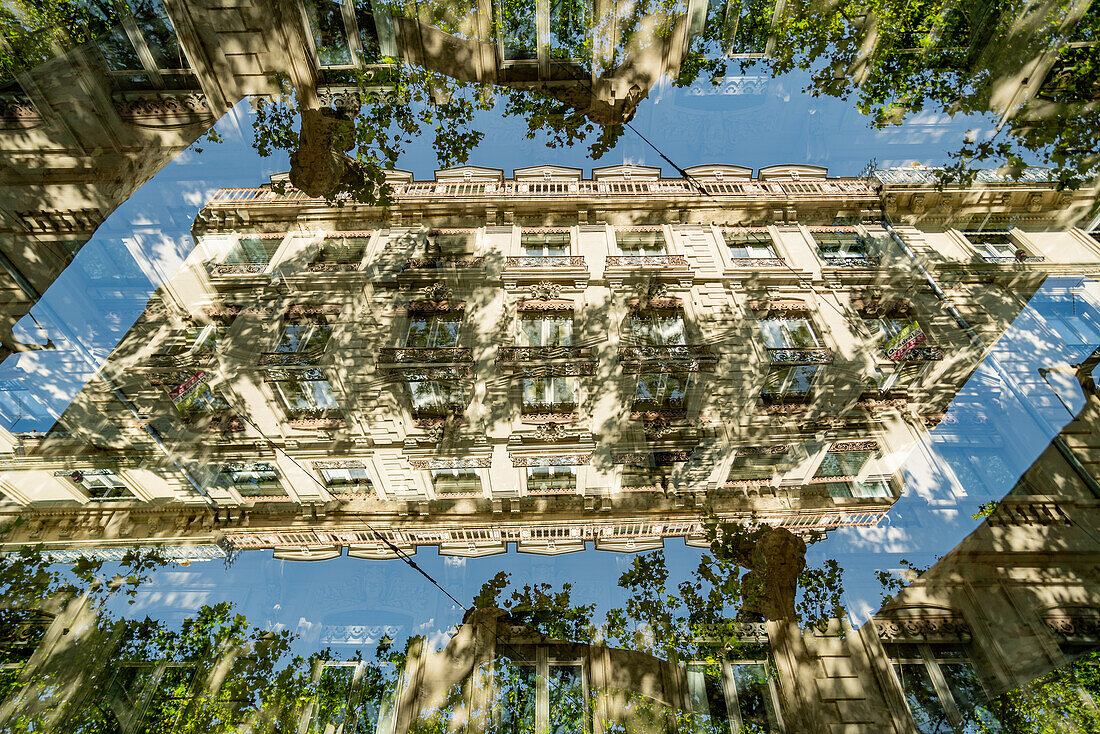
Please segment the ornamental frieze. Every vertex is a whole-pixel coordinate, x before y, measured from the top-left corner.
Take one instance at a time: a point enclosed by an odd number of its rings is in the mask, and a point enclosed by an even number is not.
[[[289,419],[288,423],[291,427],[299,429],[314,429],[337,428],[343,427],[347,424],[343,417],[301,417]]]
[[[771,299],[760,299],[749,301],[749,308],[754,311],[799,312],[808,312],[810,309],[809,305],[803,300],[795,298],[775,298]]]
[[[549,268],[553,269],[586,268],[586,262],[584,256],[508,256],[506,260],[506,268]]]
[[[731,258],[732,264],[736,267],[784,267],[786,264],[784,260],[780,258]]]
[[[358,459],[327,459],[312,461],[312,465],[316,470],[327,469],[361,469],[366,468],[365,462]]]
[[[210,273],[215,276],[230,275],[237,275],[260,274],[267,268],[267,264],[263,263],[238,263],[236,264],[216,264],[211,266]]]
[[[1043,621],[1051,633],[1060,637],[1076,640],[1100,641],[1100,615],[1095,612],[1090,613],[1082,610],[1082,613],[1073,614],[1069,613],[1052,614],[1045,617]]]
[[[203,307],[202,312],[211,319],[220,320],[233,320],[245,310],[243,306],[237,305],[220,305],[218,306],[207,306]]]
[[[654,452],[653,456],[654,464],[659,466],[664,465],[687,461],[694,452],[694,448],[690,449],[669,451]]]
[[[552,298],[547,300],[535,299],[527,299],[519,301],[517,305],[517,309],[522,312],[535,312],[572,313],[575,309],[573,300]]]
[[[937,615],[900,620],[875,618],[874,623],[879,637],[884,641],[892,642],[909,640],[922,641],[930,638],[966,641],[970,639],[970,629],[965,619],[957,616]]]
[[[688,263],[684,255],[637,255],[633,256],[607,256],[605,266],[609,268],[653,267],[657,268],[678,266],[687,268]]]
[[[465,311],[465,302],[444,299],[438,300],[432,300],[415,300],[410,302],[407,307],[408,313],[428,313]]]
[[[655,407],[632,410],[630,414],[631,420],[642,421],[655,421],[661,419],[673,420],[684,419],[687,415],[686,410],[682,407],[670,407],[665,408]]]
[[[780,455],[788,453],[791,445],[774,445],[772,446],[762,446],[742,447],[737,449],[735,453],[736,457],[750,456],[773,455]]]
[[[306,270],[309,272],[346,272],[357,271],[359,268],[359,262],[316,262],[308,264]]]
[[[856,440],[852,441],[842,441],[833,443],[827,453],[863,452],[868,451],[877,451],[879,447],[877,440]]]
[[[824,259],[825,266],[837,268],[870,268],[879,267],[881,260],[878,256],[862,256],[860,257],[842,257],[838,258],[826,257]]]
[[[318,305],[299,305],[290,305],[285,312],[285,317],[289,319],[320,316],[338,316],[341,312],[343,308],[339,305],[334,304]]]
[[[419,470],[448,469],[466,469],[489,468],[492,461],[490,457],[468,458],[454,458],[437,457],[425,459],[409,459],[410,467]]]
[[[565,466],[577,466],[590,464],[592,453],[579,453],[575,454],[543,455],[539,456],[520,456],[512,455],[511,460],[514,467],[542,467]]]
[[[531,412],[521,414],[520,418],[520,422],[524,424],[568,423],[574,423],[578,421],[578,417],[575,412]]]

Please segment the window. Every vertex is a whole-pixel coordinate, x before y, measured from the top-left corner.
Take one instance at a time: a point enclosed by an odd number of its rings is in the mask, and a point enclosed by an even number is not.
[[[830,497],[835,498],[891,498],[893,495],[887,482],[882,480],[827,482],[825,487]]]
[[[241,236],[223,260],[224,264],[268,264],[280,244],[280,239],[270,238],[263,238],[251,236]]]
[[[808,395],[818,374],[819,365],[799,365],[786,367],[776,366],[771,369],[767,376],[763,392],[767,395],[775,397],[792,396],[804,397]]]
[[[1006,231],[965,231],[964,234],[967,239],[983,258],[997,260],[1005,258],[1015,260],[1017,251],[1021,249],[1012,239],[1011,235]]]
[[[646,406],[653,406],[661,408],[672,408],[683,407],[689,376],[685,374],[673,373],[661,373],[659,374],[644,374],[639,376],[635,396],[635,407]]]
[[[69,476],[79,485],[90,500],[95,501],[106,501],[132,499],[133,495],[119,476],[110,470],[102,469],[74,472]]]
[[[5,421],[4,427],[13,432],[21,432],[31,430],[46,431],[53,425],[54,419],[49,409],[38,394],[29,390],[19,389],[6,389],[6,386],[0,386],[0,413]]]
[[[536,26],[536,2],[529,0],[526,4],[494,3],[493,7],[495,12],[500,15],[501,42],[505,61],[530,60],[537,59],[538,53]]]
[[[815,473],[815,478],[834,478],[839,477],[858,476],[870,460],[879,456],[878,450],[874,451],[829,451]]]
[[[686,331],[684,319],[681,313],[674,311],[652,311],[647,313],[634,313],[631,318],[631,328],[633,336],[641,343],[649,345],[686,345]]]
[[[243,463],[229,465],[223,469],[233,487],[243,496],[260,496],[282,493],[277,470],[273,465],[266,463]]]
[[[304,0],[304,8],[309,28],[316,52],[319,66],[323,67],[344,66],[352,66],[352,56],[343,16],[344,1],[340,0]]]
[[[729,230],[722,233],[732,258],[736,260],[751,259],[774,259],[778,257],[769,233],[765,231],[759,231],[749,230],[745,231]]]
[[[227,332],[227,326],[220,324],[187,327],[183,333],[168,346],[164,353],[175,355],[189,354],[198,355],[205,355],[214,352]]]
[[[405,342],[405,347],[424,348],[449,348],[457,346],[462,317],[460,314],[443,313],[417,314],[411,316]]]
[[[891,367],[875,367],[873,374],[868,382],[868,387],[883,393],[893,390],[908,390],[914,387],[921,378],[925,364],[918,362],[907,362]]]
[[[966,721],[980,720],[994,731],[1000,731],[1000,725],[988,707],[989,699],[963,647],[958,645],[919,643],[895,643],[885,645],[894,671],[918,730],[924,734],[936,734],[960,730]]]
[[[525,411],[536,411],[545,409],[562,410],[574,410],[576,405],[575,384],[575,378],[556,376],[558,377],[524,378],[522,382],[523,396],[523,406]]]
[[[314,321],[288,321],[284,326],[278,342],[273,350],[278,353],[299,353],[318,352],[324,349],[332,333],[332,327],[329,323]]]
[[[518,661],[501,655],[496,659],[493,672],[495,699],[493,707],[496,731],[518,734],[528,732],[552,732],[556,734],[583,734],[590,729],[589,703],[583,664],[579,661],[563,661],[547,659],[546,655],[535,655],[533,660]]]
[[[370,488],[371,482],[366,468],[362,467],[348,467],[344,468],[322,468],[320,472],[324,481],[329,488],[333,488],[358,485],[366,485]]]
[[[850,258],[865,258],[869,256],[866,239],[855,232],[835,231],[815,231],[811,233],[818,247],[819,254],[826,260]]]
[[[550,32],[550,57],[557,59],[581,59],[584,55],[592,53],[585,47],[589,27],[590,3],[586,0],[549,0]]]
[[[459,408],[465,404],[465,396],[463,386],[455,380],[441,380],[439,381],[408,381],[409,388],[413,403],[414,411],[419,415],[443,415],[455,408]]]
[[[551,233],[545,233],[523,232],[521,236],[521,245],[526,256],[543,256],[562,257],[570,254],[570,236],[569,232]]]
[[[750,480],[771,480],[786,457],[786,453],[779,453],[763,452],[736,456],[730,470],[727,481]]]
[[[295,411],[327,410],[337,408],[338,404],[333,394],[330,383],[326,380],[287,380],[273,383],[288,410]]]
[[[161,72],[186,72],[189,67],[178,41],[170,18],[161,0],[130,0],[124,8],[105,2],[80,4],[107,29],[96,41],[109,70],[116,72],[139,72],[137,79],[158,80]],[[146,53],[152,62],[151,67],[141,60]]]
[[[521,346],[567,347],[572,345],[573,320],[571,316],[531,313],[520,313],[520,340]]]
[[[183,395],[175,402],[176,409],[184,416],[191,416],[217,412],[229,409],[230,405],[219,392],[210,387],[208,383],[200,383],[197,387]]]
[[[576,490],[576,472],[574,466],[541,466],[539,467],[528,467],[527,472],[527,488],[529,492],[534,491]]]
[[[820,346],[820,342],[810,320],[804,317],[778,319],[774,318],[760,320],[760,327],[767,347],[775,349],[791,349],[814,348]]]
[[[690,705],[702,732],[744,732],[779,732],[779,718],[773,679],[766,661],[740,660],[731,662],[711,663],[692,663],[687,666],[687,683]]]
[[[662,489],[668,487],[670,479],[668,469],[660,467],[627,465],[623,470],[622,477],[622,487],[633,489],[649,489],[653,488]]]
[[[153,662],[118,663],[106,687],[100,690],[98,696],[81,713],[81,722],[92,723],[92,731],[117,730],[117,721],[128,721],[136,730],[149,731],[157,729],[174,730],[178,719],[196,695],[196,670],[194,666]]]
[[[655,256],[668,254],[663,233],[657,230],[649,231],[617,232],[615,236],[617,245],[624,256]]]
[[[318,270],[317,266],[342,265],[357,266],[361,261],[369,242],[369,237],[331,237],[325,239],[311,265]]]
[[[476,470],[472,469],[456,468],[452,469],[431,469],[432,482],[436,492],[440,494],[481,492],[481,480]]]
[[[392,731],[397,688],[400,676],[400,667],[386,662],[356,662],[330,661],[322,663],[314,675],[314,692],[303,716],[306,721],[297,729],[311,734],[332,734],[337,731],[352,734],[381,733]]]

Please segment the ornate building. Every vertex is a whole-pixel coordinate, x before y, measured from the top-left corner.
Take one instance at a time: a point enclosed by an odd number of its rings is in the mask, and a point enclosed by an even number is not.
[[[988,176],[971,188],[937,190],[922,169],[885,170],[870,180],[833,178],[811,166],[772,166],[753,173],[734,165],[689,168],[690,179],[662,179],[657,169],[626,165],[598,169],[586,180],[579,170],[540,166],[504,172],[473,167],[439,171],[429,183],[395,171],[393,208],[331,207],[277,184],[216,192],[194,222],[195,248],[184,269],[160,290],[99,372],[48,432],[8,434],[1,484],[8,514],[29,519],[3,539],[8,547],[39,542],[65,554],[152,542],[182,554],[266,548],[286,558],[389,557],[428,543],[456,556],[502,553],[510,542],[523,551],[557,554],[585,547],[630,551],[659,547],[667,536],[702,542],[702,516],[755,519],[804,531],[877,523],[904,490],[900,468],[952,405],[960,389],[1043,283],[1060,274],[1089,275],[1100,266],[1100,244],[1066,217],[1084,218],[1093,201],[1040,180],[1009,183]],[[14,389],[42,389],[29,374]]]

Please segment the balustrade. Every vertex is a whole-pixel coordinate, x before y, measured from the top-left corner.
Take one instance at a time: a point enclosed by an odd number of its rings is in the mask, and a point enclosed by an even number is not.
[[[826,364],[832,361],[833,357],[832,350],[825,348],[790,348],[781,347],[777,348],[768,348],[769,357],[771,364],[793,365],[804,364],[808,365],[817,364]]]
[[[467,347],[389,347],[380,349],[379,361],[385,363],[433,363],[466,362],[472,361],[472,350]]]
[[[637,268],[642,267],[646,268],[681,267],[688,267],[688,263],[684,255],[620,255],[616,256],[607,256],[604,267],[611,268]]]

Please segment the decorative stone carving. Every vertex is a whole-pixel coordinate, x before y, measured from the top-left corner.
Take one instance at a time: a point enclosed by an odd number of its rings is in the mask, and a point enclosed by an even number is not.
[[[1044,623],[1053,634],[1061,638],[1070,640],[1095,642],[1100,641],[1100,610],[1083,610],[1070,612],[1061,612],[1050,614],[1043,619]]]
[[[429,313],[440,312],[465,311],[465,302],[461,301],[445,300],[416,300],[410,302],[407,307],[408,313]]]
[[[536,439],[551,441],[557,441],[565,439],[567,435],[566,425],[561,423],[554,423],[543,423],[538,425],[535,430],[534,435]]]
[[[773,446],[764,446],[742,447],[737,449],[735,453],[736,457],[749,456],[772,455],[787,454],[791,446],[787,445],[775,445]]]
[[[409,463],[413,469],[422,470],[445,469],[490,468],[492,459],[488,457],[468,458],[456,458],[437,457],[424,459],[410,459]]]
[[[647,422],[643,424],[643,431],[647,439],[652,440],[662,438],[674,432],[675,428],[666,418],[661,417],[653,421]]]
[[[423,290],[425,298],[430,301],[446,301],[451,298],[453,292],[451,288],[445,284],[440,282],[434,282],[425,287]]]
[[[115,99],[114,105],[120,117],[134,124],[150,126],[157,125],[173,125],[210,119],[212,115],[205,96],[200,92],[152,92],[133,98]]]
[[[841,453],[852,452],[877,451],[879,447],[878,442],[874,440],[856,440],[854,441],[846,441],[834,442],[829,449],[827,453]]]
[[[576,454],[543,455],[537,456],[511,456],[513,467],[569,466],[587,465],[591,460],[591,453],[580,453]]]
[[[889,619],[875,618],[874,623],[880,639],[891,642],[908,641],[924,641],[930,639],[947,639],[965,641],[970,640],[970,629],[965,619],[957,616],[941,615],[931,615],[907,619]]]
[[[366,464],[363,460],[355,459],[325,459],[323,460],[317,460],[312,462],[312,466],[317,470],[326,469],[359,469],[366,468]]]
[[[560,295],[562,288],[561,284],[548,281],[541,281],[531,286],[530,290],[532,298],[545,301],[555,299]]]

